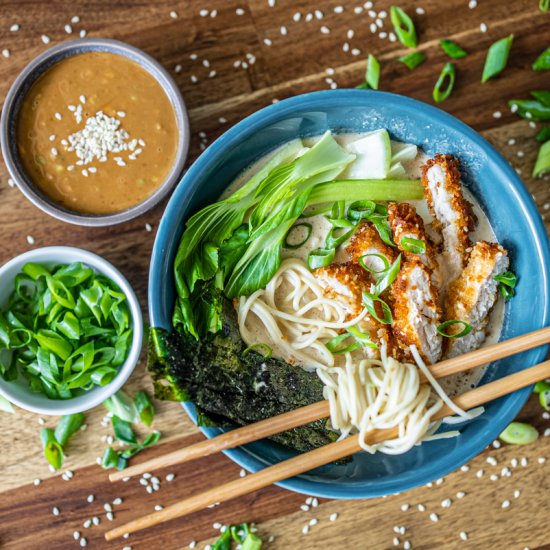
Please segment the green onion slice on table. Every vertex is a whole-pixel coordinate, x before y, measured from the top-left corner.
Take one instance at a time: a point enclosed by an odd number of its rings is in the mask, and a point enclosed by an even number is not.
[[[453,63],[449,62],[443,68],[434,87],[432,94],[434,101],[437,103],[444,101],[450,96],[454,86],[456,75],[456,70]],[[446,87],[444,88],[445,83]]]
[[[426,61],[426,56],[421,52],[417,51],[398,58],[399,61],[405,65],[411,70],[415,69],[417,67]]]
[[[458,59],[466,57],[468,54],[465,50],[461,48],[458,44],[451,40],[445,39],[440,40],[440,45],[443,51],[450,57],[454,59]]]
[[[538,71],[546,70],[550,69],[550,47],[548,47],[540,54],[534,62],[532,66],[533,70]]]
[[[510,444],[521,445],[532,443],[537,439],[539,435],[537,430],[530,424],[518,422],[513,422],[500,434],[499,438],[505,442]]]
[[[490,47],[487,54],[483,71],[481,82],[484,83],[501,73],[505,68],[507,64],[510,51],[514,36],[513,34],[508,36],[493,43]]]
[[[533,171],[533,177],[540,177],[549,172],[550,172],[550,141],[546,141],[546,142],[542,144],[539,150]]]
[[[365,80],[369,88],[376,90],[378,90],[379,86],[380,74],[380,63],[373,54],[369,54],[367,62],[366,74],[365,75]]]
[[[396,35],[402,44],[410,48],[416,48],[418,41],[414,23],[410,17],[402,8],[395,6],[391,6],[390,11],[390,18]]]

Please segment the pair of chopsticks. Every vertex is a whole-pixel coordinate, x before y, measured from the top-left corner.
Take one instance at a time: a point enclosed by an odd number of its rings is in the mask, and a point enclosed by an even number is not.
[[[105,533],[105,538],[109,540],[173,519],[201,510],[213,504],[241,496],[348,456],[361,450],[357,434],[343,440],[332,443],[266,468],[244,478],[240,478],[186,499],[158,511],[115,528]],[[113,481],[209,455],[267,437],[329,416],[329,406],[327,401],[321,401],[229,432],[128,468],[123,471],[110,474],[109,479]],[[440,378],[476,367],[550,342],[550,326],[542,329],[429,366],[434,378]],[[473,408],[550,377],[550,360],[476,388],[457,397],[454,401],[457,406],[465,410]],[[370,445],[394,438],[398,435],[397,428],[380,430],[373,430],[366,435],[365,442]],[[435,421],[455,413],[447,406],[443,406],[431,419]]]

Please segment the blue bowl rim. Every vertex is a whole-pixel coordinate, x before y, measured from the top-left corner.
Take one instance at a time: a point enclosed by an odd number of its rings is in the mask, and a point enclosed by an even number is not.
[[[475,145],[484,151],[494,166],[502,172],[505,179],[510,182],[530,226],[536,243],[538,258],[542,258],[544,314],[544,325],[550,325],[549,287],[550,246],[544,224],[533,198],[513,168],[493,146],[472,128],[452,115],[438,108],[415,99],[388,92],[350,89],[309,92],[283,100],[254,112],[224,133],[207,148],[192,165],[179,183],[166,207],[160,223],[153,249],[150,266],[148,297],[150,322],[152,327],[172,328],[164,326],[156,314],[155,290],[160,283],[160,270],[154,268],[166,253],[165,242],[170,233],[179,205],[188,202],[198,188],[198,177],[208,164],[220,160],[227,149],[265,126],[278,120],[300,108],[312,109],[321,108],[328,99],[344,101],[350,98],[372,95],[384,102],[425,111],[433,119],[460,132]],[[478,436],[479,443],[473,451],[459,453],[452,464],[419,476],[411,472],[407,478],[398,483],[392,480],[380,484],[343,487],[336,484],[327,485],[297,476],[277,483],[280,487],[300,493],[324,498],[343,499],[373,498],[397,493],[417,487],[449,474],[476,456],[493,441],[516,416],[529,397],[532,387],[528,387],[511,394],[497,421],[493,421],[491,428]],[[257,459],[237,447],[224,452],[229,458],[248,471],[255,472],[260,469]],[[191,402],[185,402],[182,407],[196,423],[196,412]],[[548,345],[539,349],[534,362],[539,362],[546,357]],[[208,439],[217,433],[216,429],[199,427]]]

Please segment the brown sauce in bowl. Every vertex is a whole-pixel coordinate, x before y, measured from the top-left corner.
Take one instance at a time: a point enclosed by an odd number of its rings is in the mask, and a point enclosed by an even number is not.
[[[145,200],[164,182],[175,161],[179,138],[177,121],[173,106],[163,88],[152,75],[135,62],[121,55],[99,52],[79,54],[60,61],[45,72],[32,86],[22,102],[16,126],[16,140],[22,166],[33,183],[46,195],[69,210],[92,214],[111,214],[125,210]]]

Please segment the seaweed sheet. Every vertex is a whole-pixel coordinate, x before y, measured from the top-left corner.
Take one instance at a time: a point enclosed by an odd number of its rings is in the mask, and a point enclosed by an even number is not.
[[[224,298],[220,312],[222,329],[218,332],[198,341],[181,333],[152,329],[150,333],[148,367],[153,378],[156,398],[193,402],[199,411],[199,423],[224,426],[245,425],[267,418],[319,401],[323,399],[323,385],[315,373],[311,373],[276,358],[266,358],[253,350],[243,354],[245,347],[239,332],[236,313],[230,302]],[[275,441],[293,449],[304,452],[336,440],[338,434],[327,428],[327,419],[322,419],[271,437]]]

